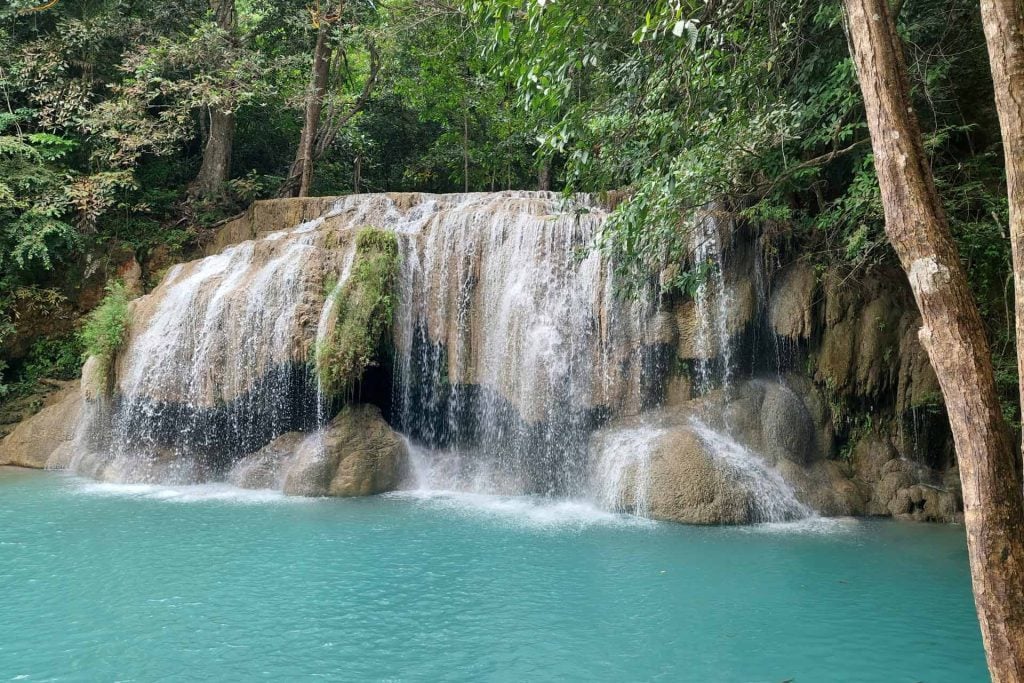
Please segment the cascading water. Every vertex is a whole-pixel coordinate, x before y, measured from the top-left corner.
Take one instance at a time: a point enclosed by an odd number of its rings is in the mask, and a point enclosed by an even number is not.
[[[317,347],[335,324],[337,295],[353,268],[356,231],[368,224],[393,231],[398,237],[400,265],[395,308],[391,400],[381,406],[394,426],[410,440],[416,486],[477,493],[536,494],[589,499],[607,508],[647,515],[651,444],[664,434],[647,425],[618,432],[595,449],[590,442],[593,430],[612,416],[638,413],[655,395],[664,371],[656,366],[660,345],[657,296],[639,304],[616,297],[612,264],[593,246],[607,214],[589,197],[565,199],[553,193],[507,192],[458,195],[366,195],[341,198],[322,216],[288,230],[264,234],[210,257],[174,268],[154,292],[135,301],[128,343],[116,362],[113,398],[94,407],[71,467],[86,475],[118,481],[176,483],[242,478],[280,486],[282,474],[270,467],[278,456],[246,458],[285,432],[307,432],[294,437],[306,450],[332,416],[315,368]],[[728,317],[732,300],[724,274],[722,232],[710,214],[698,222],[694,262],[711,264],[695,298],[698,390],[707,392],[715,380],[728,384],[732,373]],[[779,478],[770,469],[749,467],[741,480],[752,487],[772,488],[756,478]],[[708,450],[728,466],[737,459],[707,437]]]
[[[693,418],[690,425],[717,460],[724,465],[750,495],[749,506],[749,519],[753,522],[781,522],[813,516],[813,511],[798,500],[792,488],[779,473],[765,462],[763,458],[725,434],[712,429],[701,420]]]
[[[651,459],[653,444],[664,436],[663,430],[648,426],[614,430],[595,446],[594,458],[596,499],[606,509],[628,511],[642,517],[648,516],[649,510],[648,494],[651,474]]]
[[[135,304],[133,325],[139,329],[118,362],[116,399],[110,409],[110,432],[102,425],[91,433],[89,446],[81,448],[71,466],[79,472],[125,481],[191,481],[213,476],[237,456],[258,447],[274,436],[290,429],[313,427],[316,413],[310,373],[302,361],[307,352],[306,341],[310,330],[309,309],[319,304],[310,296],[322,273],[305,266],[318,250],[310,226],[302,226],[288,239],[278,235],[232,247],[221,254],[173,269],[161,286],[162,296],[144,298]]]
[[[443,479],[433,484],[477,490],[582,495],[587,489],[586,449],[589,432],[601,417],[623,401],[634,359],[639,322],[631,309],[612,297],[611,268],[592,247],[605,212],[583,199],[563,207],[554,194],[469,201],[457,212],[439,213],[419,236],[403,241],[403,268],[396,324],[398,425],[402,431],[444,453]]]

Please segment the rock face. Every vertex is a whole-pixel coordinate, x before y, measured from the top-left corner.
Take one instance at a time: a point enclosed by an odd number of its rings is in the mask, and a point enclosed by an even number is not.
[[[737,383],[728,394],[719,391],[617,422],[595,433],[591,441],[591,454],[602,477],[617,483],[605,489],[604,501],[609,507],[641,512],[655,519],[697,524],[737,524],[786,519],[816,513],[826,516],[881,515],[916,521],[958,521],[961,506],[956,471],[941,472],[902,458],[887,437],[873,430],[859,440],[849,459],[835,459],[828,412],[821,394],[804,378],[792,375],[784,380],[758,379]]]
[[[75,436],[76,427],[82,406],[82,394],[77,382],[72,382],[48,398],[47,402],[37,414],[23,421],[6,437],[0,443],[0,465],[12,465],[34,468],[45,468],[51,457],[57,452],[68,449]]]
[[[781,273],[771,294],[769,302],[769,319],[772,329],[778,336],[793,340],[809,338],[814,331],[814,296],[817,284],[817,277],[812,267],[807,262],[799,261]]]
[[[310,435],[302,432],[288,432],[278,437],[257,452],[247,455],[235,463],[228,475],[229,482],[242,488],[255,489],[282,489],[288,465]]]
[[[385,422],[376,406],[359,405],[346,408],[320,432],[309,434],[293,432],[280,436],[261,450],[244,458],[233,466],[228,481],[245,488],[281,488],[287,495],[348,497],[374,495],[396,489],[405,470],[408,455],[405,443]]]
[[[889,515],[906,520],[944,522],[959,521],[962,517],[962,502],[958,471],[953,468],[943,473],[901,457],[889,438],[877,430],[871,430],[862,436],[853,449],[851,459],[852,477],[865,497],[865,513],[872,515]]]

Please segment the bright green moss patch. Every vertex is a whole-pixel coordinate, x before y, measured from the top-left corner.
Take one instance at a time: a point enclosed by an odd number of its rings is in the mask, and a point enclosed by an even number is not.
[[[394,303],[393,293],[399,265],[397,237],[394,233],[374,227],[364,227],[357,233],[355,254],[351,272],[348,279],[336,294],[336,317],[333,331],[316,348],[316,362],[322,389],[328,396],[350,391],[361,379],[366,369],[377,362],[386,334],[391,328]]]
[[[107,294],[96,309],[89,314],[81,331],[81,338],[85,357],[94,356],[98,359],[98,377],[104,386],[109,385],[111,378],[111,369],[118,353],[124,345],[128,322],[128,309],[129,295],[123,283],[116,281],[107,285]]]

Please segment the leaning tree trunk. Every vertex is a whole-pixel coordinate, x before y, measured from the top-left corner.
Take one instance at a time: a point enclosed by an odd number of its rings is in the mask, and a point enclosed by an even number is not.
[[[281,194],[289,196],[308,197],[312,183],[315,149],[330,72],[331,51],[330,39],[331,22],[326,18],[321,18],[314,50],[310,86],[306,101],[304,123],[296,156]]]
[[[995,92],[995,97],[1002,135],[1008,189],[1010,234],[1014,271],[1015,292],[1016,332],[1019,377],[1024,378],[1024,14],[1018,0],[981,0],[981,11],[988,48]],[[1024,410],[1024,382],[1020,382],[1021,405]]]
[[[230,170],[235,128],[235,116],[233,111],[212,107],[209,111],[209,132],[204,149],[201,167],[190,188],[192,194],[196,196],[209,196],[219,191],[230,176]],[[234,0],[210,0],[218,26],[231,38],[235,32],[236,18]]]
[[[911,104],[904,56],[887,0],[845,0],[852,50],[863,94],[886,221],[886,231],[906,271],[924,323],[919,335],[940,382],[953,433],[962,483],[969,555],[976,605],[992,677],[997,683],[1024,682],[1024,498],[1014,464],[1014,449],[1000,410],[988,343],[924,153],[919,125]]]

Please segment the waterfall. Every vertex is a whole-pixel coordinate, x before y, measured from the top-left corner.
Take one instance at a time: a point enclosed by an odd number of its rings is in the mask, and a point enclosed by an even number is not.
[[[565,203],[554,194],[521,194],[471,199],[454,212],[437,213],[417,236],[403,241],[403,265],[396,324],[396,402],[399,428],[416,440],[448,453],[446,470],[463,472],[462,485],[472,489],[516,489],[520,492],[582,494],[588,480],[585,463],[588,434],[600,418],[624,402],[637,361],[633,353],[641,325],[632,307],[615,299],[610,265],[593,246],[605,212],[584,197]]]
[[[657,401],[666,370],[657,363],[675,344],[675,314],[655,295],[629,302],[616,295],[613,263],[595,246],[607,214],[594,198],[539,192],[505,192],[450,195],[359,195],[336,199],[321,216],[280,231],[263,232],[216,255],[174,267],[153,292],[133,302],[128,340],[116,363],[113,398],[93,404],[71,467],[92,477],[127,482],[187,483],[238,478],[276,485],[275,453],[257,454],[275,438],[296,431],[284,441],[311,451],[335,406],[320,384],[315,348],[333,332],[338,296],[354,267],[356,231],[370,225],[395,232],[400,256],[394,311],[392,352],[373,382],[390,376],[392,385],[372,393],[388,421],[407,439],[417,487],[437,490],[586,498],[606,508],[647,515],[651,446],[665,434],[653,425],[622,429],[592,445],[593,431],[618,416],[637,414]],[[706,394],[715,380],[728,385],[732,376],[729,317],[732,300],[725,276],[722,228],[710,212],[695,223],[693,262],[708,273],[694,296],[697,389]],[[782,479],[729,439],[704,436],[711,452],[770,501]],[[767,501],[757,517],[773,518],[776,512]]]
[[[186,482],[206,478],[227,466],[234,457],[259,447],[270,438],[287,430],[312,426],[315,415],[311,377],[304,361],[308,348],[311,308],[320,306],[311,293],[321,282],[321,271],[308,265],[322,257],[310,225],[301,225],[290,235],[276,234],[227,249],[224,253],[174,268],[160,286],[158,295],[137,300],[133,308],[132,335],[117,364],[117,389],[108,431],[101,424],[71,464],[78,472],[125,481],[169,480]]]

